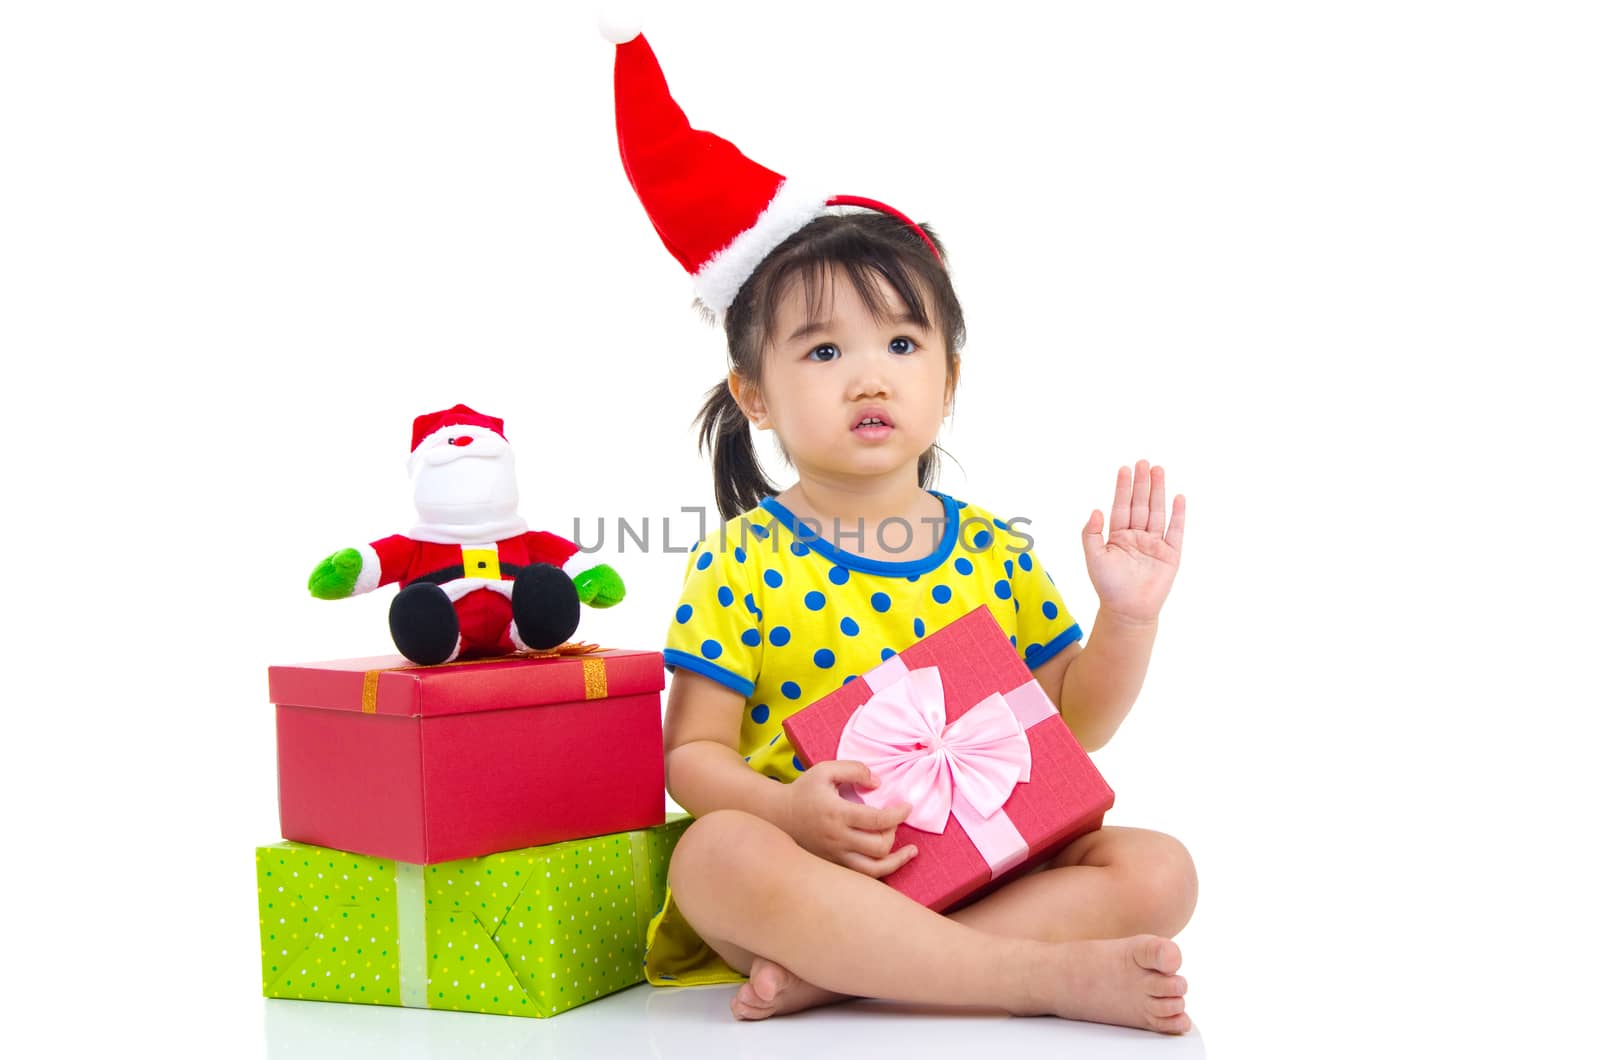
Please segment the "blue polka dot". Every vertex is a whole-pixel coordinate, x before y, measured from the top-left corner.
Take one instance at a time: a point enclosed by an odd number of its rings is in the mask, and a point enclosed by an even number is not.
[[[997,519],[993,521],[996,527],[1003,530],[1008,529],[1008,524],[1001,520]]]
[[[1025,572],[1033,570],[1033,560],[1030,553],[1024,552],[1019,555],[1017,562]]]
[[[760,704],[752,708],[751,714],[752,720],[759,724],[764,724],[770,715],[770,708],[765,704]]]
[[[1020,600],[1016,599],[1013,599],[1014,611],[1020,612]]]
[[[828,649],[824,648],[818,650],[814,655],[814,662],[817,667],[823,669],[831,668],[835,662],[835,657],[833,652]]]
[[[734,599],[734,595],[731,589],[726,586],[718,587],[717,597],[720,604],[725,607],[731,605]]]
[[[804,598],[804,602],[807,608],[813,611],[819,611],[826,606],[826,597],[821,591],[813,590],[806,594]]]
[[[769,642],[775,646],[781,647],[787,644],[791,638],[790,631],[784,626],[779,625],[773,628],[768,636]]]
[[[1011,596],[1011,587],[1008,581],[1001,579],[994,584],[994,593],[1001,599],[1009,599]]]
[[[853,681],[857,679],[857,675],[852,674],[846,677],[840,686],[846,685]]]
[[[750,532],[757,538],[763,540],[768,536],[769,532],[767,526],[756,524],[750,524]]]
[[[752,593],[747,593],[744,599],[744,604],[747,610],[752,614],[758,614],[759,612]]]
[[[693,612],[693,607],[686,603],[679,606],[676,612],[676,620],[680,625],[688,622],[692,616]]]
[[[849,617],[844,617],[840,623],[840,630],[844,635],[853,637],[859,633],[860,628],[857,622]]]
[[[921,575],[918,574],[913,574],[908,576],[907,581],[914,583],[918,581]]]
[[[949,587],[943,584],[934,587],[932,591],[932,597],[937,603],[944,604],[950,601],[952,593]]]
[[[848,569],[841,566],[836,565],[829,571],[829,580],[835,585],[843,585],[847,583],[851,574]]]
[[[734,551],[734,555],[737,562],[742,563],[746,562],[747,555],[745,551],[742,547],[735,547]]]
[[[974,547],[980,550],[987,549],[992,542],[993,538],[992,534],[987,530],[980,530],[974,537],[973,541]]]
[[[1053,620],[1057,618],[1059,610],[1056,604],[1052,601],[1045,601],[1042,605],[1042,611],[1047,619]]]
[[[1017,641],[1015,635],[1011,635],[1009,638],[1011,645],[1015,649]]]
[[[796,754],[792,759],[792,764],[796,771],[801,772],[805,772],[805,767]]]
[[[895,655],[895,651],[891,648],[886,647],[881,650],[880,656],[882,660],[887,660]]]
[[[871,598],[871,604],[875,611],[882,613],[886,612],[890,609],[891,603],[891,599],[887,593],[881,592],[876,592]]]
[[[811,550],[804,542],[796,541],[790,544],[790,550],[795,557],[805,557]]]
[[[1015,572],[1013,561],[1008,558],[1004,563],[1004,568],[1008,579],[1013,577]]]
[[[761,641],[761,636],[759,630],[752,628],[744,631],[741,635],[741,640],[746,646],[753,647],[759,646]]]
[[[1043,645],[1036,642],[1028,645],[1024,652],[1025,657],[1031,657],[1035,655],[1042,649]]]
[[[913,627],[914,635],[919,638],[923,637],[926,631],[926,627],[923,619],[919,617],[914,620]]]
[[[795,700],[799,698],[801,694],[801,690],[797,683],[790,681],[782,683],[780,690],[785,697],[791,700]]]
[[[701,554],[696,562],[697,569],[703,571],[711,565],[713,558],[711,553],[708,551]]]
[[[783,582],[783,576],[778,570],[769,568],[764,573],[763,577],[766,584],[772,588],[777,588],[781,586]]]
[[[973,565],[968,559],[962,557],[955,560],[954,565],[955,569],[962,575],[970,575],[973,570]]]
[[[713,639],[708,639],[703,642],[701,646],[701,652],[704,657],[708,659],[716,659],[722,654],[723,649],[719,642]]]

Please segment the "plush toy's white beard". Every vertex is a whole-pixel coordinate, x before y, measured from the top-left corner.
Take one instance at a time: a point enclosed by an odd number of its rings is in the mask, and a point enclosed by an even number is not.
[[[415,506],[422,524],[468,528],[505,523],[515,519],[519,500],[512,452],[507,448],[490,456],[464,454],[445,463],[419,461],[414,468],[413,489]]]

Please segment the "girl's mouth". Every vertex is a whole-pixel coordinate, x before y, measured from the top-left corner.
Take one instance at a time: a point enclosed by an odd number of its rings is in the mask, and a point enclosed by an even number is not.
[[[869,440],[876,440],[886,438],[892,433],[893,427],[892,423],[886,416],[878,414],[868,414],[860,419],[852,429],[852,433]]]

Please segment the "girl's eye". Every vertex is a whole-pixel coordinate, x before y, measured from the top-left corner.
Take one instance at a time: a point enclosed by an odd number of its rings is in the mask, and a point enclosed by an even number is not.
[[[824,362],[831,361],[839,356],[839,352],[836,346],[829,344],[823,344],[811,350],[808,354],[808,358]]]
[[[890,351],[897,354],[908,354],[914,351],[916,347],[914,341],[906,337],[902,336],[891,340],[889,347]]]

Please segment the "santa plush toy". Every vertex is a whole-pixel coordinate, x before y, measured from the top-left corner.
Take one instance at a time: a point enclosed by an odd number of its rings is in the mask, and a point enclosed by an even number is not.
[[[580,603],[606,608],[623,600],[624,588],[618,572],[603,563],[571,577],[562,569],[579,547],[552,532],[530,531],[519,515],[513,454],[504,434],[503,421],[459,405],[414,420],[409,468],[419,523],[408,532],[333,553],[316,566],[307,585],[313,597],[338,600],[399,581],[402,585],[389,610],[390,633],[399,652],[415,663],[428,665],[466,658],[508,654],[518,650],[554,648],[569,640],[579,624]]]

